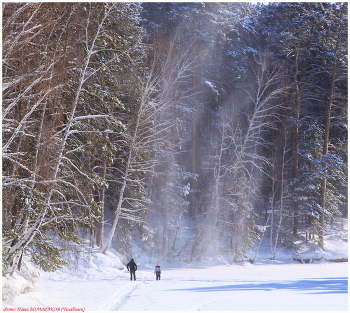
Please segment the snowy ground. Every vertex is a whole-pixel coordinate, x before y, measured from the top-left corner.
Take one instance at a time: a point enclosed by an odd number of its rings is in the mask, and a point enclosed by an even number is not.
[[[218,310],[245,311],[282,311],[287,310],[291,311],[302,310],[330,311],[347,310],[347,284],[346,265],[336,265],[324,264],[304,266],[300,265],[248,265],[243,266],[214,267],[201,269],[169,270],[164,272],[162,281],[153,281],[148,272],[140,274],[141,282],[124,300],[121,305],[117,304],[116,309],[123,311],[141,310],[156,310],[163,311],[172,310],[205,311]],[[128,284],[134,287],[133,282]]]
[[[3,280],[3,298],[2,307],[3,311],[69,311],[73,312],[82,311],[216,311],[295,311],[336,312],[348,310],[348,262],[328,262],[327,259],[338,259],[347,258],[347,223],[345,230],[337,233],[330,232],[326,241],[327,253],[311,245],[303,245],[299,254],[293,256],[279,249],[275,260],[269,260],[269,249],[262,244],[257,258],[254,264],[249,263],[231,264],[219,258],[209,260],[205,263],[191,265],[183,263],[173,264],[161,262],[162,276],[160,281],[155,280],[154,270],[155,262],[149,263],[145,256],[135,255],[135,261],[141,265],[136,273],[137,281],[130,281],[128,272],[117,256],[111,252],[104,256],[97,248],[92,253],[90,259],[76,267],[65,268],[54,273],[39,272],[33,268],[29,270],[38,274],[32,277],[36,289],[19,275]],[[302,264],[293,260],[293,258],[304,260]]]
[[[263,311],[347,311],[348,305],[347,267],[349,263],[332,263],[321,261],[317,263],[304,264],[296,263],[284,264],[277,263],[263,264],[265,263],[220,266],[189,268],[168,268],[162,265],[162,277],[161,281],[156,281],[152,269],[141,266],[137,272],[137,281],[129,281],[129,275],[127,271],[111,267],[97,267],[91,270],[91,274],[79,278],[56,274],[46,274],[37,278],[36,287],[37,291],[21,294],[8,303],[3,303],[3,310],[7,308],[17,308],[39,309],[48,307],[57,308],[63,311],[67,308],[76,311],[80,309],[87,311],[107,311],[111,310],[126,311],[198,311],[202,310]]]

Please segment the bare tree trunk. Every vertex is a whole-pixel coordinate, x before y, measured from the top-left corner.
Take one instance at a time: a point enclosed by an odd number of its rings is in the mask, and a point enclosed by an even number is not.
[[[332,67],[330,87],[327,106],[326,115],[325,128],[323,148],[323,156],[328,155],[329,137],[330,126],[331,120],[331,110],[332,106],[334,89],[334,85],[336,77],[336,60],[334,57]],[[322,250],[324,250],[324,242],[323,231],[325,222],[324,217],[324,212],[326,209],[326,198],[327,180],[326,176],[328,172],[325,172],[323,178],[321,182],[321,186],[320,195],[321,201],[320,206],[321,204],[320,221],[321,232],[319,235],[319,245]],[[325,164],[323,166],[326,171],[326,167]]]
[[[284,138],[282,154],[281,171],[281,188],[279,206],[279,216],[277,228],[275,237],[272,248],[273,256],[273,258],[275,258],[276,250],[278,243],[278,239],[279,237],[282,224],[283,216],[284,196],[285,196],[284,187],[284,174],[286,162],[285,163],[285,158],[287,154],[287,148],[286,150],[287,144],[287,136],[285,133],[285,129],[284,132]]]
[[[191,172],[194,174],[198,173],[197,172],[197,142],[198,138],[197,131],[197,125],[198,113],[196,109],[193,113],[192,127],[191,146]],[[198,212],[198,207],[197,200],[198,196],[193,191],[190,195],[190,215],[193,219],[197,216]],[[197,188],[197,180],[193,177],[191,177],[190,181],[190,185],[191,189],[195,191]]]
[[[295,123],[294,129],[293,146],[293,161],[294,159],[293,175],[294,179],[297,179],[299,175],[299,125],[300,113],[301,97],[298,79],[299,65],[299,54],[298,49],[295,53],[294,85],[295,89],[296,100],[294,113]],[[298,230],[298,202],[294,199],[294,218],[293,233],[296,237]]]
[[[101,248],[103,247],[104,229],[104,214],[105,196],[106,188],[104,185],[101,190],[100,200],[101,210],[102,208],[101,217],[101,221],[99,221],[96,227],[96,245]],[[103,161],[102,176],[102,181],[105,181],[106,179],[106,170],[107,168],[106,161]]]
[[[339,47],[343,43],[340,41],[345,40],[345,36],[343,39],[342,29],[340,24],[337,24],[338,28],[336,34],[336,40],[334,49],[332,49],[333,57],[332,62],[330,86],[329,89],[327,106],[325,120],[325,129],[323,147],[323,156],[328,155],[329,142],[329,138],[331,119],[331,112],[333,101],[334,94],[335,84],[337,73],[337,67]],[[327,182],[327,173],[326,166],[324,163],[323,167],[325,171],[324,176],[321,183],[321,188],[320,193],[321,198],[320,205],[321,205],[320,220],[321,233],[319,235],[319,245],[322,250],[325,249],[324,245],[324,241],[323,232],[325,221],[326,202]],[[340,15],[340,19],[342,19],[348,6],[343,5],[341,11]]]
[[[166,140],[162,136],[164,132],[171,125],[165,124],[155,126],[154,122],[156,118],[173,100],[178,92],[174,86],[188,79],[189,74],[191,71],[195,57],[190,48],[181,55],[177,55],[175,40],[170,43],[169,53],[162,64],[162,68],[157,71],[158,64],[151,66],[150,74],[143,87],[139,106],[135,113],[135,120],[130,122],[129,129],[131,135],[127,134],[125,140],[128,151],[126,158],[126,163],[121,180],[122,180],[117,205],[113,213],[113,223],[106,243],[102,251],[105,255],[112,241],[122,209],[122,204],[126,198],[125,193],[130,182],[134,183],[141,187],[144,183],[140,180],[132,180],[131,174],[135,172],[146,172],[150,173],[154,167],[152,164],[146,165],[147,161],[140,161],[139,159],[143,152],[150,152],[157,141]]]
[[[132,155],[132,146],[131,146],[129,151],[126,168],[123,174],[123,180],[122,185],[118,194],[118,201],[117,206],[114,210],[113,215],[113,221],[111,229],[106,243],[102,251],[105,255],[112,241],[114,235],[121,211],[121,207],[124,200],[124,193],[126,188],[128,176],[129,174]]]
[[[165,257],[167,256],[167,252],[166,254],[167,248],[167,222],[168,224],[167,217],[167,211],[165,208],[164,213],[163,225],[162,242],[162,256]]]
[[[63,137],[60,143],[54,168],[51,179],[47,184],[49,186],[48,190],[49,190],[45,198],[42,209],[37,218],[30,227],[28,227],[26,231],[21,233],[17,242],[12,246],[7,249],[5,259],[13,258],[13,255],[19,255],[23,249],[29,245],[39,231],[50,205],[51,200],[54,190],[53,186],[57,183],[59,171],[61,167],[64,153],[68,138],[72,133],[72,127],[76,113],[77,108],[80,97],[83,90],[83,86],[86,81],[91,75],[88,71],[88,67],[92,56],[96,47],[96,41],[102,29],[104,22],[110,12],[107,8],[100,23],[90,46],[89,45],[88,38],[86,37],[86,45],[87,51],[85,61],[82,67],[77,88],[75,94],[68,120],[64,129]],[[17,265],[13,261],[12,267],[9,267],[5,272],[10,274]],[[15,257],[18,263],[19,259]],[[86,36],[89,35],[86,31]],[[88,24],[91,22],[89,19]]]

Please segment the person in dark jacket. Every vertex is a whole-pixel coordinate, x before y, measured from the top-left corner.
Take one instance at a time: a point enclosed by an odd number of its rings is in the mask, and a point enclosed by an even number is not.
[[[160,280],[161,275],[161,271],[160,266],[158,263],[155,267],[156,280]]]
[[[131,281],[133,276],[134,278],[134,282],[136,279],[135,273],[137,269],[137,265],[134,261],[134,259],[130,259],[132,260],[127,264],[127,268],[130,273],[130,279]]]

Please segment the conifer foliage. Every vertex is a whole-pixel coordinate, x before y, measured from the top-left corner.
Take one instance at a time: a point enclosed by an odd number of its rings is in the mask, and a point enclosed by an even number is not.
[[[99,246],[105,253],[111,245],[126,257],[134,245],[151,256],[190,261],[221,254],[230,255],[233,261],[247,260],[246,252],[268,232],[273,258],[278,244],[295,250],[297,240],[312,240],[326,250],[324,234],[335,215],[346,214],[347,191],[347,3],[272,3],[267,5],[242,3],[82,3],[3,3],[3,58],[2,155],[3,175],[2,202],[3,275],[20,270],[24,255],[45,271],[53,271],[67,264],[64,252],[68,245],[78,247],[86,237],[92,247]]]
[[[127,119],[121,119],[118,113],[127,109],[123,103],[127,97],[130,112],[136,104],[131,101],[137,97],[138,65],[143,57],[142,32],[138,25],[140,8],[137,4],[107,3],[63,3],[51,4],[40,3],[30,4],[10,3],[3,6],[3,46],[4,50],[3,69],[4,90],[3,123],[3,224],[4,236],[3,253],[5,273],[12,272],[19,264],[23,253],[31,254],[38,265],[51,264],[44,269],[53,270],[63,264],[56,239],[78,242],[77,229],[87,227],[94,232],[96,223],[102,222],[104,206],[101,195],[107,186],[105,168],[113,165],[115,152],[126,147],[113,140],[113,135],[123,133]],[[135,84],[134,89],[126,89],[124,84]]]

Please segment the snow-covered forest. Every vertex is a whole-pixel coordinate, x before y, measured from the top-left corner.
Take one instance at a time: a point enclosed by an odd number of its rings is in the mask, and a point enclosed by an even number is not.
[[[256,4],[234,2],[160,3],[104,2],[92,3],[27,3],[2,3],[3,30],[2,35],[3,74],[2,133],[2,250],[3,277],[18,272],[28,262],[47,272],[53,272],[78,259],[89,258],[88,250],[98,247],[105,255],[111,249],[125,261],[130,259],[136,251],[145,257],[168,262],[196,262],[223,255],[234,262],[255,261],[256,253],[249,253],[253,246],[258,247],[264,240],[271,259],[275,259],[277,249],[284,248],[293,256],[304,242],[327,252],[327,236],[336,218],[341,228],[347,220],[347,56],[348,38],[347,3],[315,2]]]

